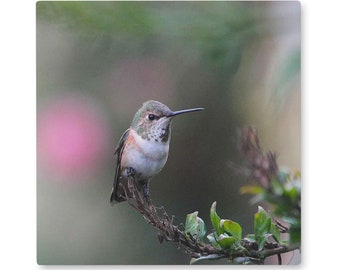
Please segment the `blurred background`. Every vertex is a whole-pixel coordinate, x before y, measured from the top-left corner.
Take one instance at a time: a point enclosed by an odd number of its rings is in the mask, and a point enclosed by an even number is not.
[[[126,203],[110,206],[109,200],[114,174],[113,151],[120,137],[129,126],[135,113],[145,100],[154,99],[164,103],[174,110],[203,106],[205,111],[176,118],[173,123],[169,159],[164,169],[151,182],[151,195],[155,205],[163,205],[170,215],[175,215],[175,224],[185,223],[186,214],[197,210],[210,232],[209,208],[216,200],[219,216],[240,222],[244,235],[253,232],[253,216],[257,209],[257,205],[250,205],[248,196],[239,194],[239,188],[250,181],[236,175],[227,165],[229,161],[241,163],[237,148],[237,128],[252,125],[257,127],[263,148],[276,151],[280,165],[300,170],[301,162],[301,87],[300,83],[301,31],[299,2],[252,2],[36,2],[37,71],[37,263],[42,264],[189,264],[189,258],[172,243],[159,243],[154,229],[146,223],[138,213]],[[299,262],[299,253],[286,255],[283,262],[293,264]],[[227,263],[224,261],[212,261],[211,263]]]

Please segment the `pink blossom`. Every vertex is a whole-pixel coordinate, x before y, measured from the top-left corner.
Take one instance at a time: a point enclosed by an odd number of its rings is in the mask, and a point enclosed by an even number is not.
[[[38,112],[37,131],[38,163],[40,159],[43,166],[56,173],[71,176],[77,176],[86,174],[98,168],[99,164],[103,159],[107,142],[107,129],[102,116],[92,103],[81,99],[71,98],[64,98],[54,102],[53,104],[48,105],[42,110]]]

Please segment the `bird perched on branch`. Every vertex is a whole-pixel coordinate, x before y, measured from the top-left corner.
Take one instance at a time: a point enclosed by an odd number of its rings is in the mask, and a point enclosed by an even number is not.
[[[124,133],[121,138],[115,151],[117,157],[116,164],[116,169],[113,186],[110,199],[110,204],[113,205],[118,202],[124,201],[127,199],[125,195],[124,188],[129,177],[133,178],[136,184],[143,192],[145,197],[149,197],[149,180],[161,171],[167,161],[169,150],[169,146],[171,134],[171,122],[176,115],[203,110],[203,108],[195,108],[176,111],[172,111],[165,105],[158,101],[150,100],[145,102],[142,106],[136,113],[130,127]]]

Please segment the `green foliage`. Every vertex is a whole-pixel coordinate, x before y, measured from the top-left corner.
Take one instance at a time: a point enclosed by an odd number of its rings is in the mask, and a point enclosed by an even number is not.
[[[221,220],[216,211],[216,202],[214,202],[211,207],[210,212],[210,217],[211,223],[213,227],[217,233],[218,235],[224,232],[222,230],[220,227],[220,220]]]
[[[198,217],[198,211],[192,213],[187,215],[186,219],[185,228],[185,233],[188,234],[189,234],[195,238],[198,242],[202,242],[203,240],[203,238],[206,233],[206,228],[204,222],[201,218]]]
[[[259,244],[259,250],[262,250],[264,246],[266,240],[270,231],[271,223],[271,219],[270,217],[265,211],[262,207],[258,207],[258,211],[255,215],[254,224],[255,241]]]
[[[241,193],[246,193],[255,195],[252,201],[257,202],[261,200],[268,202],[273,206],[273,213],[285,222],[290,225],[289,231],[290,239],[289,239],[292,244],[300,242],[301,224],[301,187],[300,183],[301,173],[298,171],[292,172],[285,168],[281,168],[276,175],[272,177],[268,188],[265,188],[259,185],[252,185],[241,187]]]
[[[242,227],[237,223],[231,220],[227,219],[221,219],[218,215],[216,211],[216,201],[211,205],[210,212],[210,220],[213,227],[215,231],[208,235],[208,239],[213,246],[224,249],[236,249],[239,247],[242,236]]]
[[[242,235],[242,230],[241,226],[237,223],[231,220],[225,219],[221,219],[218,215],[216,211],[216,202],[214,202],[211,207],[210,212],[210,217],[212,225],[215,231],[208,235],[207,237],[210,242],[213,246],[217,248],[228,249],[236,249],[239,247]]]
[[[288,224],[288,228],[282,226],[281,231],[288,232],[289,238],[289,244],[296,245],[300,245],[301,235],[301,175],[300,171],[292,171],[284,167],[279,168],[276,159],[276,155],[271,152],[264,153],[261,148],[256,129],[252,127],[246,127],[240,131],[240,145],[241,153],[247,164],[246,166],[238,169],[252,179],[256,184],[241,187],[240,192],[254,195],[251,201],[255,203],[262,201],[269,203],[272,207],[273,215]],[[277,237],[278,233],[270,232]]]
[[[240,224],[229,219],[221,219],[217,213],[216,208],[216,202],[213,203],[210,209],[210,220],[214,231],[207,235],[208,240],[214,248],[230,253],[242,250],[247,251],[243,244],[251,242],[256,244],[259,251],[264,250],[266,243],[276,243],[282,246],[282,243],[279,229],[268,213],[260,206],[258,206],[258,211],[254,216],[254,234],[249,234],[242,240],[242,228]],[[198,217],[198,213],[197,211],[187,215],[185,226],[185,233],[189,236],[190,235],[200,243],[204,243],[203,238],[206,232],[204,221]],[[210,255],[208,256],[202,256],[198,258],[194,258],[191,260],[191,264],[201,260],[209,260],[219,258],[218,254],[214,256]],[[239,260],[240,262],[244,262],[244,260]]]
[[[273,228],[277,228],[275,224],[272,222],[271,218],[268,214],[263,208],[259,206],[258,211],[255,215],[254,222],[254,229],[255,235],[254,233],[255,240],[258,244],[258,249],[261,250],[263,249],[265,244],[267,240],[271,235],[275,234],[275,238],[279,241],[280,237],[280,235],[276,233],[280,232],[276,229]]]
[[[112,3],[112,2],[86,2],[72,1],[50,2],[41,1],[37,3],[37,14],[38,18],[59,23],[65,25],[71,29],[78,29],[77,35],[78,34],[85,36],[92,36],[100,33],[112,38],[113,38],[117,35],[123,35],[127,33],[131,35],[143,36],[150,34],[153,23],[144,8],[141,4],[134,2],[127,3],[121,2]]]
[[[115,42],[115,46],[121,43],[123,47],[143,46],[145,51],[164,43],[172,45],[177,49],[179,44],[181,49],[196,56],[200,55],[202,60],[213,68],[224,73],[226,69],[230,72],[236,71],[241,61],[242,49],[254,40],[270,33],[270,25],[263,21],[267,4],[248,7],[247,3],[235,2],[198,3],[194,2],[170,2],[164,3],[152,2],[124,2],[116,1],[112,2],[70,1],[53,2],[39,1],[37,5],[37,18],[49,22],[55,23],[74,31],[74,34],[86,39],[94,39],[98,42],[103,41]]]
[[[222,228],[224,232],[228,233],[230,235],[235,238],[235,242],[238,244],[240,243],[242,236],[242,227],[237,223],[233,221],[226,219],[222,219],[220,223],[220,227]]]

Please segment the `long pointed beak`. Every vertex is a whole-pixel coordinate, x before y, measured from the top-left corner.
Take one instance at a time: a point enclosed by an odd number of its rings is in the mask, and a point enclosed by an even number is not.
[[[186,109],[173,112],[168,116],[166,117],[172,117],[180,114],[192,112],[204,110],[204,108],[195,108],[191,109]]]

